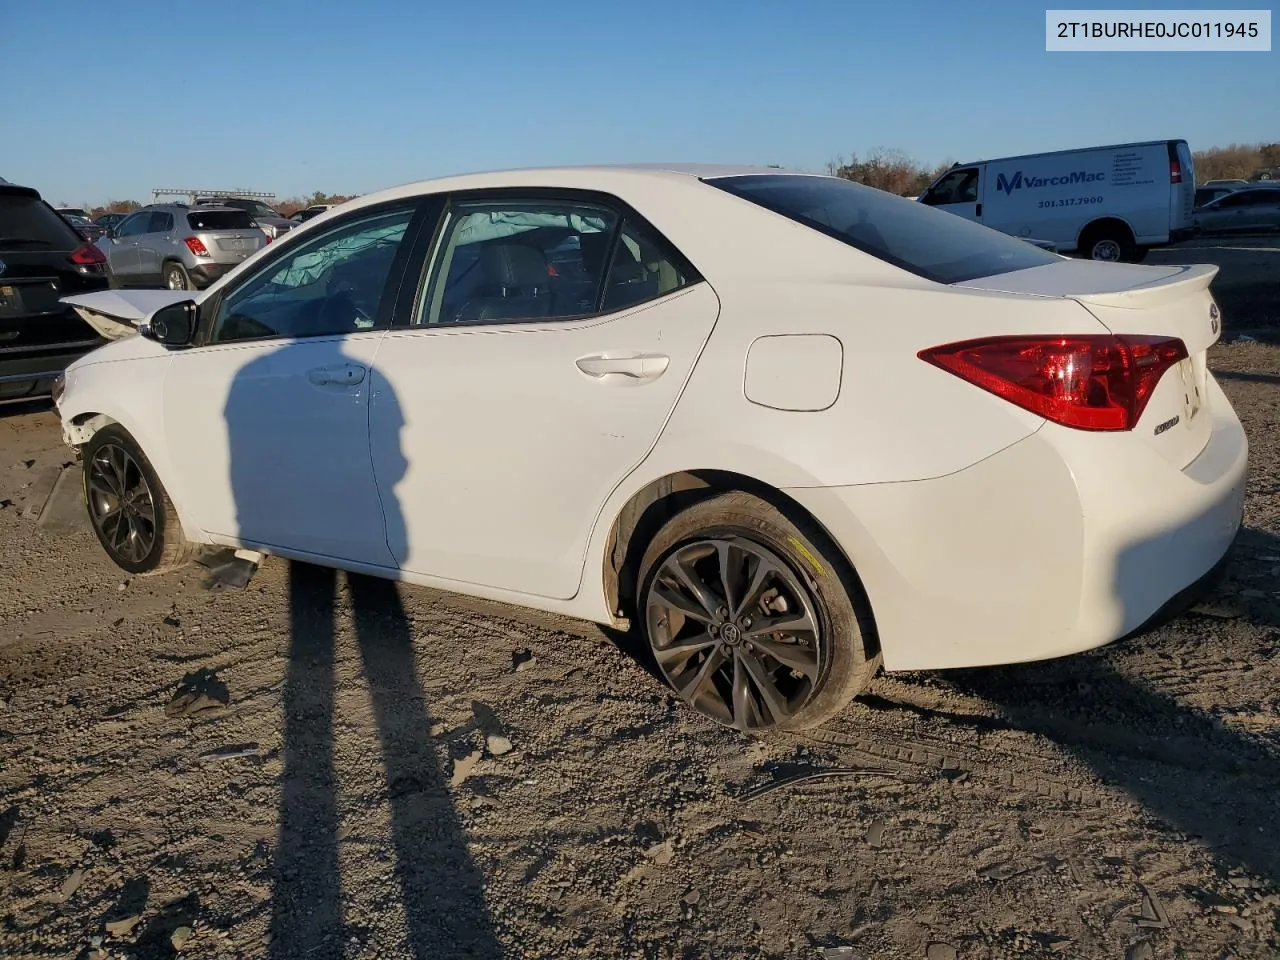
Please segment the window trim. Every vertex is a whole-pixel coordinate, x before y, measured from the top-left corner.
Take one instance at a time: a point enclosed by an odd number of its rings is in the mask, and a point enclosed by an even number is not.
[[[441,200],[434,230],[420,232],[413,253],[412,263],[421,265],[415,282],[407,274],[400,290],[391,324],[393,330],[425,332],[511,325],[560,324],[606,317],[660,301],[666,297],[682,293],[706,279],[682,250],[648,219],[619,197],[608,192],[576,188],[511,186],[467,189],[432,195]],[[459,203],[486,203],[519,202],[534,204],[549,203],[604,207],[617,217],[606,260],[607,264],[592,312],[568,316],[512,319],[453,321],[446,324],[418,324],[413,322],[418,305],[426,294],[439,257],[450,215]],[[605,313],[602,308],[606,287],[604,281],[612,267],[623,225],[630,221],[662,247],[686,281],[682,287]]]
[[[430,194],[387,201],[359,208],[325,225],[323,229],[302,235],[302,231],[289,231],[283,240],[271,245],[271,252],[260,261],[252,271],[222,287],[212,296],[200,303],[196,333],[191,348],[228,347],[243,345],[312,341],[351,334],[319,334],[303,337],[271,336],[220,341],[212,341],[213,325],[225,299],[293,255],[297,246],[348,228],[353,223],[400,211],[411,211],[411,217],[389,272],[380,301],[378,315],[373,326],[358,333],[365,334],[387,330],[390,326],[410,260],[433,207]]]

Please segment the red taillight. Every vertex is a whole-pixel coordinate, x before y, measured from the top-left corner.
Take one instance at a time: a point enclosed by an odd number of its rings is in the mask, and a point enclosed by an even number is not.
[[[1171,160],[1170,165],[1170,182],[1175,184],[1182,182],[1182,173],[1180,163],[1176,160]]]
[[[183,242],[194,256],[209,256],[209,251],[199,238],[193,236],[185,238]]]
[[[1058,424],[1085,430],[1106,431],[1128,431],[1138,422],[1157,383],[1168,369],[1189,356],[1184,343],[1175,337],[1098,335],[997,337],[944,345],[920,351],[919,357],[975,385]]]
[[[86,242],[73,251],[69,256],[70,261],[77,266],[84,266],[101,265],[106,263],[106,257],[97,247],[90,243]]]

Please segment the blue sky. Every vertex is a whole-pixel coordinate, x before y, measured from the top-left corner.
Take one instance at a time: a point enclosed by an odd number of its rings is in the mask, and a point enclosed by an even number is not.
[[[287,196],[315,191],[360,193],[403,182],[468,170],[560,163],[659,161],[771,163],[816,170],[838,155],[897,147],[924,161],[963,160],[1126,140],[1184,137],[1195,147],[1280,138],[1280,53],[1047,53],[1044,49],[1045,5],[1011,0],[965,4],[952,0],[878,3],[746,0],[490,2],[271,0],[188,3],[112,0],[72,4],[0,0],[0,72],[6,92],[0,176],[37,187],[54,203],[148,198],[151,187],[246,188]]]

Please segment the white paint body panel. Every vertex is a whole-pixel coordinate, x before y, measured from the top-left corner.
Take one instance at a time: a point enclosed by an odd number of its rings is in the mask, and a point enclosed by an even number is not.
[[[231,543],[608,623],[615,621],[603,584],[611,529],[631,497],[654,481],[683,470],[730,470],[780,490],[810,511],[856,566],[869,592],[888,669],[954,668],[1055,656],[1114,640],[1215,564],[1239,524],[1247,447],[1235,413],[1203,366],[1211,271],[1067,262],[950,287],[929,282],[702,183],[693,175],[740,172],[651,168],[567,168],[474,175],[405,186],[350,202],[304,224],[193,299],[214,297],[256,261],[371,203],[441,191],[511,186],[581,188],[615,194],[642,213],[694,262],[706,282],[616,316],[563,323],[396,329],[322,341],[168,350],[141,336],[126,337],[71,364],[59,410],[68,426],[100,414],[122,422],[149,454],[192,538]],[[922,347],[995,334],[1097,334],[1111,330],[1184,336],[1204,395],[1200,412],[1184,430],[1152,435],[1151,426],[1182,405],[1182,383],[1166,373],[1135,431],[1104,436],[1061,428],[917,359]],[[578,361],[639,355],[669,358],[654,379],[591,377]],[[762,337],[840,344],[838,375],[832,347],[774,352],[753,379],[747,359]],[[307,379],[311,369],[347,362],[367,371],[361,383],[323,390]],[[246,528],[236,488],[250,491],[254,518]],[[812,409],[802,412],[754,403],[749,396]],[[128,312],[90,296],[82,306]]]
[[[629,311],[592,320],[465,327],[448,325],[391,330],[378,354],[370,424],[372,454],[388,515],[388,539],[398,567],[410,573],[567,600],[578,592],[587,545],[599,506],[650,453],[716,321],[719,305],[709,285],[700,284]],[[666,357],[670,362],[650,380],[619,374],[587,375],[576,364],[583,357],[625,357],[636,354]]]
[[[774,409],[801,412],[822,411],[835,403],[839,395],[843,363],[843,347],[839,338],[827,335],[788,334],[761,337],[752,343],[748,352],[744,382],[744,392],[749,402]]]

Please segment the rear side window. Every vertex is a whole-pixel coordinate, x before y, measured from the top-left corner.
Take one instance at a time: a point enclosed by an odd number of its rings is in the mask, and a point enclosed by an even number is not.
[[[1059,262],[1060,257],[1031,244],[947,212],[870,187],[837,178],[782,174],[726,177],[705,181],[710,185],[750,201],[898,267],[937,283],[950,284]]]
[[[248,212],[241,210],[217,210],[211,211],[194,212],[187,214],[187,220],[190,227],[194,230],[232,230],[253,229],[255,225],[253,218]]]
[[[66,221],[40,200],[23,196],[11,196],[0,194],[0,250],[43,250],[70,251],[76,249],[82,242]]]

